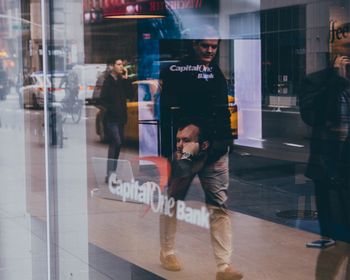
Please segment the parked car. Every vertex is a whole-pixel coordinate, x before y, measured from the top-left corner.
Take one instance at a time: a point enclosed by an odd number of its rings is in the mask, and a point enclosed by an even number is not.
[[[35,72],[25,78],[23,86],[20,90],[20,94],[22,95],[23,105],[24,108],[28,107],[32,107],[36,109],[43,108],[44,106],[44,78],[42,72]],[[62,72],[55,72],[47,75],[46,80],[47,91],[49,100],[59,102],[64,98],[65,94],[64,83],[62,82],[66,75]]]
[[[82,65],[77,65],[73,66],[72,71],[74,71],[78,76],[80,89],[79,90],[79,95],[83,100],[84,98],[87,103],[91,103],[96,84],[98,80],[98,79],[101,75],[106,69],[106,65],[104,64],[84,64]]]

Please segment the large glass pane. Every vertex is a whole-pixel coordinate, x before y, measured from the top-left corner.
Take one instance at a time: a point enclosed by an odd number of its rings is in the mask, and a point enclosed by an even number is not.
[[[287,1],[170,1],[161,1],[55,1],[52,5],[49,65],[52,72],[63,74],[63,98],[55,100],[63,119],[63,145],[55,150],[56,211],[59,216],[56,231],[59,244],[70,255],[58,255],[60,275],[79,273],[91,279],[210,279],[223,277],[226,264],[233,263],[233,268],[244,272],[245,277],[254,279],[285,278],[301,270],[300,279],[313,279],[323,262],[323,255],[305,249],[305,244],[320,237],[313,181],[304,175],[308,164],[312,128],[304,123],[300,116],[299,98],[306,75],[324,68],[333,46],[329,44],[329,21],[335,17],[346,22],[347,14],[340,7],[345,3],[307,2],[300,5]],[[187,154],[184,142],[188,140],[179,120],[195,116],[201,119],[210,131],[209,152],[199,139],[201,156]],[[184,177],[178,178],[178,164],[182,159],[197,163]],[[68,103],[80,101],[84,104],[81,117],[77,122],[71,114]],[[347,31],[338,21],[334,28],[342,27],[341,31],[334,31],[337,41],[346,37]],[[227,146],[225,128],[231,129],[231,153],[224,156]],[[222,158],[212,158],[220,145]],[[174,252],[181,263],[181,268],[174,259]],[[178,226],[174,243],[174,223]],[[270,259],[264,258],[268,251]],[[230,245],[231,233],[234,237]],[[219,216],[222,222],[218,227]]]
[[[0,226],[1,257],[0,268],[0,279],[47,279],[48,273],[47,258],[46,213],[45,168],[43,126],[44,122],[43,111],[37,110],[34,96],[41,94],[42,89],[42,74],[37,74],[42,68],[37,46],[41,44],[41,34],[40,5],[39,1],[0,1],[0,19],[1,23],[0,44],[0,123],[1,142],[0,163],[1,167]]]
[[[84,58],[83,2],[79,1],[50,1],[47,7],[50,12],[48,16],[48,30],[45,42],[47,46],[47,74],[46,78],[48,87],[47,92],[47,128],[49,136],[48,150],[49,158],[49,164],[48,168],[50,196],[48,201],[52,215],[52,219],[50,224],[51,234],[57,247],[53,248],[50,261],[56,270],[52,274],[54,279],[65,279],[69,278],[88,279],[89,275],[87,201],[87,177],[86,134],[85,99],[91,91],[91,80],[90,73],[81,72],[80,66]]]
[[[123,279],[243,279],[279,279],[348,279],[350,222],[349,197],[349,68],[349,2],[333,1],[207,0],[54,0],[0,1],[0,164],[1,168],[0,223],[0,279],[87,279],[92,280]],[[327,248],[319,251],[306,247]]]

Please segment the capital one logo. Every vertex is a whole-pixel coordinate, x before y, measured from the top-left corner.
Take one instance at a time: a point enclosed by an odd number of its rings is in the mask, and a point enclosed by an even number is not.
[[[141,184],[136,180],[133,179],[129,182],[124,182],[120,180],[117,180],[115,172],[110,177],[108,184],[109,191],[113,194],[122,198],[123,203],[130,200],[148,205],[149,205],[151,210],[155,213],[161,213],[170,217],[172,217],[176,212],[176,218],[179,220],[202,227],[209,229],[209,213],[206,207],[202,205],[201,209],[197,209],[187,206],[185,202],[180,200],[176,201],[173,197],[169,197],[163,193],[161,188],[156,182],[148,182]]]

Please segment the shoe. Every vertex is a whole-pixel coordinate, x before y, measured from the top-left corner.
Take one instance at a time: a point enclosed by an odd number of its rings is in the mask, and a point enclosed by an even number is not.
[[[243,274],[240,272],[236,270],[231,266],[229,266],[222,272],[217,272],[216,276],[216,280],[239,280],[243,278]]]
[[[317,248],[322,249],[330,247],[335,245],[335,240],[331,239],[318,239],[320,240],[313,241],[306,244],[306,247],[311,248]]]
[[[160,256],[160,262],[162,267],[167,270],[172,271],[179,271],[181,270],[181,266],[175,254],[171,254],[164,257],[161,251]]]

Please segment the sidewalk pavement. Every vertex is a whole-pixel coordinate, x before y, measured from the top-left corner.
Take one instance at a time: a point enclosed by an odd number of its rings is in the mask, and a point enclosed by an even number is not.
[[[183,270],[179,272],[169,272],[161,268],[159,262],[159,244],[158,225],[159,215],[150,211],[143,215],[144,206],[137,204],[91,197],[89,201],[89,241],[98,247],[166,279],[182,280],[199,279],[203,280],[215,279],[215,265],[209,238],[209,230],[180,221],[177,236],[177,253],[183,265]],[[231,211],[232,225],[232,230],[234,238],[234,252],[232,260],[233,265],[243,272],[246,280],[310,280],[315,279],[316,267],[320,251],[306,248],[304,244],[319,237],[317,235]],[[187,201],[191,207],[198,208],[202,203],[193,201]],[[328,264],[324,262],[319,264],[326,270]],[[345,273],[340,270],[339,274]],[[108,274],[108,270],[103,272]]]

